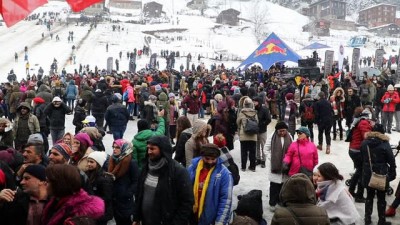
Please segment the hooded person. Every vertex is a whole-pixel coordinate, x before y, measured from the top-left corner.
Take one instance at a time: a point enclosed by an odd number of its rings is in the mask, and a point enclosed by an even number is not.
[[[112,98],[112,100],[113,104],[108,107],[105,114],[105,119],[107,124],[108,124],[113,135],[114,140],[120,139],[123,138],[129,119],[129,113],[125,106],[121,105],[122,98],[121,94],[117,93],[116,92]]]
[[[105,151],[105,148],[102,140],[105,134],[103,130],[101,130],[96,127],[84,127],[80,132],[88,134],[93,143],[92,149],[96,151]]]
[[[18,106],[17,111],[17,115],[14,122],[13,129],[13,135],[15,138],[14,142],[15,144],[15,149],[20,150],[22,150],[22,145],[26,143],[29,137],[29,135],[40,132],[40,125],[38,120],[36,116],[31,113],[31,108],[29,104],[25,102],[23,102]]]
[[[145,158],[147,150],[147,142],[151,137],[155,136],[164,135],[165,131],[165,121],[163,117],[158,117],[159,121],[158,128],[154,131],[150,129],[150,125],[147,120],[143,119],[139,120],[137,124],[138,128],[138,132],[134,137],[132,140],[133,150],[133,157],[138,163],[140,170],[142,167],[143,161]]]
[[[193,158],[200,156],[200,149],[201,145],[208,143],[209,143],[208,139],[207,139],[210,135],[211,130],[211,126],[204,121],[202,120],[197,120],[193,122],[193,126],[192,129],[193,133],[189,139],[185,144],[185,149],[186,167],[189,167]]]
[[[249,158],[250,162],[249,170],[255,171],[256,167],[256,153],[257,133],[245,133],[245,129],[249,120],[256,121],[257,125],[259,123],[257,112],[254,108],[254,104],[249,97],[244,97],[243,103],[243,107],[238,116],[236,122],[238,129],[240,143],[241,151],[241,167],[242,171],[246,170],[247,159]]]
[[[317,206],[316,205],[317,201],[314,187],[309,177],[303,174],[295,174],[286,181],[283,185],[279,197],[283,207],[277,208],[275,212],[271,221],[271,225],[280,225],[291,224],[295,223],[300,220],[305,224],[310,224],[329,225],[330,221],[327,214],[325,210]]]
[[[165,224],[184,225],[188,224],[192,212],[194,200],[192,186],[190,182],[188,171],[176,161],[172,159],[172,147],[167,136],[153,136],[148,140],[147,145],[148,151],[144,163],[137,188],[136,202],[137,206],[133,218],[133,225],[137,225],[141,222],[144,224]]]
[[[108,172],[112,174],[115,178],[113,190],[113,211],[115,220],[117,224],[127,224],[128,221],[131,221],[131,217],[135,207],[134,202],[134,197],[137,193],[137,186],[138,182],[139,172],[138,166],[136,161],[132,159],[132,155],[133,149],[131,143],[123,139],[117,139],[112,143],[113,152],[109,160],[108,168]]]
[[[14,136],[13,135],[11,123],[8,119],[4,118],[0,118],[0,146],[5,147],[12,147],[13,145]]]
[[[74,136],[74,140],[72,144],[72,150],[74,153],[73,158],[72,156],[71,163],[72,165],[76,165],[79,169],[85,172],[86,172],[87,168],[87,158],[90,153],[94,151],[91,147],[93,144],[92,140],[91,140],[89,135],[86,133],[79,133]]]

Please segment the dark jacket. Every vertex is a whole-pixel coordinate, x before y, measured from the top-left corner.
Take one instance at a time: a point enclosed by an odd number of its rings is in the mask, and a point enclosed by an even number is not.
[[[1,138],[0,142],[0,146],[4,146],[13,147],[13,142],[14,138],[12,130],[9,130],[9,131],[1,133],[0,134],[0,138]]]
[[[348,118],[352,118],[354,114],[354,109],[359,106],[361,106],[361,102],[359,97],[357,95],[353,94],[350,99],[350,96],[346,96],[345,101],[345,117]]]
[[[315,123],[318,125],[330,125],[332,124],[333,114],[333,110],[331,105],[329,101],[325,99],[320,99],[320,100],[315,103],[314,103]]]
[[[43,104],[37,104],[34,108],[33,113],[37,118],[39,121],[41,131],[44,132],[48,130],[49,121],[44,111],[47,105],[46,103],[41,103]]]
[[[105,115],[105,119],[109,126],[117,127],[120,126],[126,126],[129,120],[129,113],[127,109],[122,104],[118,103],[114,103],[108,107],[106,112]]]
[[[291,209],[294,215],[304,224],[311,225],[329,225],[330,223],[326,210],[315,205],[317,201],[315,191],[313,186],[310,180],[306,175],[302,174],[297,174],[290,177],[287,182],[283,183],[282,189],[279,196],[282,203],[284,207],[277,208],[272,218],[271,225],[281,225],[296,224],[295,219],[291,212],[288,210]]]
[[[53,107],[55,106],[51,103],[47,105],[44,111],[45,115],[49,118],[50,122],[50,126],[49,127],[50,129],[61,130],[65,129],[65,115],[71,112],[71,110],[67,105],[62,102],[60,106],[58,107]]]
[[[258,117],[259,133],[264,133],[267,131],[267,127],[271,121],[271,117],[270,114],[269,109],[264,106],[260,106],[257,108],[256,106],[256,109]],[[261,104],[261,103],[262,102],[258,103]]]
[[[381,101],[382,97],[385,95],[386,91],[387,90],[383,87],[379,88],[376,88],[376,94],[375,98],[374,103],[376,106],[383,107],[383,103]]]
[[[82,121],[85,120],[86,116],[86,112],[85,109],[78,105],[77,105],[74,110],[75,110],[73,121],[72,123],[76,126],[76,131],[80,131],[83,127],[83,125]]]
[[[91,107],[92,113],[104,114],[106,111],[108,106],[109,106],[107,97],[101,92],[95,92],[94,96],[92,100],[92,105]]]
[[[171,158],[172,154],[172,148],[169,142],[169,138],[165,136],[155,136],[150,139],[152,143],[158,143],[162,156],[166,158],[167,162],[158,172],[159,173],[158,182],[156,189],[154,207],[159,211],[154,213],[160,217],[155,219],[158,223],[151,224],[154,225],[166,224],[183,225],[187,225],[193,209],[194,200],[193,191],[188,172],[183,166]],[[139,181],[136,199],[136,209],[134,213],[133,221],[142,221],[142,213],[141,208],[143,199],[144,185],[149,170],[147,160],[143,167],[143,169]]]
[[[388,186],[388,182],[394,180],[396,177],[396,164],[392,149],[389,143],[389,137],[379,132],[369,132],[366,139],[363,142],[360,149],[363,161],[363,174],[362,178],[364,186],[367,187],[371,177],[371,172],[368,153],[368,148],[369,148],[371,159],[372,168],[373,172],[383,175],[387,175],[387,188]]]
[[[301,117],[302,121],[302,123],[311,122],[315,122],[313,121],[304,121],[304,115],[306,111],[306,107],[312,107],[313,109],[314,114],[315,116],[314,107],[314,100],[311,98],[304,98],[301,102],[299,108],[299,113]]]
[[[136,161],[132,159],[130,162],[128,171],[122,176],[118,178],[114,181],[114,185],[112,193],[113,193],[113,204],[114,212],[120,214],[119,216],[124,218],[128,218],[132,215],[132,211],[134,208],[134,197],[137,193],[138,179],[139,172],[138,165]]]
[[[185,147],[186,142],[191,138],[193,131],[193,129],[192,128],[188,128],[183,131],[182,132],[174,147],[175,157],[174,159],[178,162],[182,164],[184,166],[186,166]]]
[[[187,110],[187,113],[191,114],[195,114],[199,113],[200,109],[200,103],[199,98],[197,95],[195,98],[191,95],[187,95],[183,100],[181,103],[182,107]]]

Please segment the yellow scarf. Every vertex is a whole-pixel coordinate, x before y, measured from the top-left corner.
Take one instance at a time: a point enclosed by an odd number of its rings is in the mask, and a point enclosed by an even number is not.
[[[210,177],[215,167],[215,165],[208,173],[206,179],[204,182],[203,188],[200,199],[200,203],[199,201],[198,194],[199,182],[200,172],[203,168],[203,160],[200,160],[197,167],[196,171],[195,182],[193,188],[195,203],[193,207],[193,211],[194,213],[198,212],[198,218],[200,218],[200,216],[202,213],[204,205],[204,202],[208,186],[210,179]]]

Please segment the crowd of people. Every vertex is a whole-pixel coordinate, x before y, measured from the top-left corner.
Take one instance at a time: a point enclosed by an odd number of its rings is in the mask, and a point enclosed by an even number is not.
[[[385,216],[394,216],[400,201],[400,191],[396,190],[396,199],[386,212],[385,190],[396,176],[396,163],[386,133],[400,132],[400,86],[394,85],[389,76],[357,78],[343,72],[332,73],[326,79],[314,80],[302,79],[299,85],[279,78],[280,67],[272,67],[268,72],[254,67],[245,71],[245,75],[224,68],[223,64],[210,71],[200,68],[175,74],[168,71],[146,70],[136,73],[125,72],[108,74],[101,71],[48,76],[4,83],[1,91],[0,148],[0,218],[4,224],[104,224],[113,219],[117,225],[134,224],[152,225],[159,224],[266,224],[261,210],[247,210],[242,204],[249,204],[243,196],[233,217],[232,201],[233,187],[240,183],[240,174],[256,172],[257,166],[268,167],[269,191],[269,209],[275,213],[270,224],[287,224],[294,220],[299,224],[355,224],[361,219],[354,204],[365,204],[364,224],[372,224],[371,217],[375,193],[377,197],[378,225],[389,224]],[[348,154],[354,163],[355,173],[351,178],[349,189],[344,186],[343,177],[333,163],[319,163],[318,150],[329,154],[336,149],[331,144],[331,138],[349,142]],[[369,186],[369,179],[375,174],[386,175],[386,188],[381,190]],[[240,142],[240,166],[237,166],[230,153],[236,139]],[[125,134],[126,129],[135,119],[137,126],[137,134]],[[104,146],[102,139],[107,133],[113,136],[112,146]],[[74,132],[68,130],[65,119],[69,114],[73,118]],[[272,120],[276,120],[274,129],[267,134],[267,128]],[[317,141],[313,132],[315,123],[318,130]],[[106,152],[106,148],[113,148],[109,156]],[[392,128],[394,114],[396,127]],[[248,206],[258,208],[257,203]]]

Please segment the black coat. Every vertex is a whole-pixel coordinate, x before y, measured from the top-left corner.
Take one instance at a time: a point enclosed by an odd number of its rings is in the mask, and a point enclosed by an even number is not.
[[[345,101],[345,117],[348,118],[352,118],[354,113],[354,109],[357,107],[361,106],[361,102],[359,97],[358,96],[353,94],[350,100],[349,96],[346,96]]]
[[[50,122],[50,124],[49,128],[51,129],[60,130],[64,130],[65,128],[65,115],[71,112],[71,110],[68,106],[63,103],[61,103],[61,106],[57,107],[53,107],[55,106],[51,103],[47,105],[44,111],[45,115],[49,118]]]
[[[95,92],[94,96],[92,100],[92,104],[91,107],[92,113],[104,114],[106,112],[108,105],[109,107],[109,102],[106,96],[101,92]]]
[[[77,126],[76,127],[75,132],[76,130],[76,133],[80,131],[83,127],[83,125],[82,121],[85,120],[86,116],[86,112],[85,111],[82,107],[78,106],[76,106],[73,120],[73,125]]]
[[[176,144],[174,147],[175,156],[174,159],[178,162],[182,164],[184,167],[186,164],[185,149],[185,145],[187,141],[191,138],[192,134],[192,130],[191,128],[183,131],[180,135],[179,139],[178,139]]]
[[[385,135],[378,132],[371,132],[367,134],[367,139],[363,141],[360,149],[363,161],[363,173],[362,180],[365,187],[367,187],[370,180],[371,175],[371,171],[370,166],[367,145],[369,148],[371,159],[372,169],[375,173],[383,175],[387,175],[387,182],[394,180],[396,177],[396,164],[392,149],[389,143],[389,137]]]
[[[259,107],[261,108],[256,109],[257,111],[259,130],[258,134],[259,133],[264,133],[267,131],[267,127],[268,125],[271,121],[271,116],[269,110],[269,109],[264,106]],[[259,104],[261,104],[260,102]]]
[[[332,124],[333,114],[333,110],[331,104],[325,99],[321,99],[315,103],[314,104],[315,123],[318,125],[323,125],[321,124],[328,125]]]

